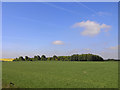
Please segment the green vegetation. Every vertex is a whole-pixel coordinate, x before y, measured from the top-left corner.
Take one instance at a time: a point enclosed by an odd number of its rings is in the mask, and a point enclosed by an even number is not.
[[[2,84],[3,88],[7,88],[11,87],[16,88],[117,88],[118,86],[118,62],[112,62],[114,61],[108,62],[91,62],[87,61],[87,62],[65,61],[64,62],[60,61],[40,61],[32,62],[30,61],[26,62],[21,61],[17,62],[3,62],[2,65],[2,78],[3,82]],[[42,56],[43,60],[45,60],[44,58],[46,57]],[[56,60],[56,56],[54,56],[54,60]],[[36,56],[35,58],[40,59],[40,58]],[[25,59],[28,60],[27,56]],[[68,56],[67,58],[69,58]],[[23,59],[22,57],[21,59]],[[50,57],[49,59],[51,59]]]
[[[24,59],[21,55],[19,58],[16,58],[12,61],[103,61],[103,58],[97,55],[89,54],[84,54],[78,55],[80,54],[75,54],[71,56],[58,56],[54,55],[53,57],[47,57],[44,55],[42,55],[41,57],[39,56],[40,55],[34,56],[34,58],[30,58],[27,56],[26,55]]]

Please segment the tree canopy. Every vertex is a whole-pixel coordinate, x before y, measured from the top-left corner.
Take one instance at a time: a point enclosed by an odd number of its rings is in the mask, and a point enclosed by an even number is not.
[[[89,54],[79,54],[81,55],[77,54],[74,54],[70,56],[58,56],[54,55],[53,57],[47,57],[44,55],[43,55],[40,57],[39,55],[35,56],[32,58],[31,58],[27,56],[26,55],[24,59],[21,55],[19,58],[16,58],[12,61],[103,61],[103,58],[97,55]]]

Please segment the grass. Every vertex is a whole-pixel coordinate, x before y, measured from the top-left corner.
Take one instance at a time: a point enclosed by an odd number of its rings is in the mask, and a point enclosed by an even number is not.
[[[74,62],[64,61],[38,61],[34,62],[3,62],[2,64],[3,68],[2,76],[3,82],[2,84],[3,88],[7,88],[11,87],[15,88],[117,88],[118,86],[118,62],[78,62],[72,61]],[[10,86],[10,82],[14,83],[14,86]]]

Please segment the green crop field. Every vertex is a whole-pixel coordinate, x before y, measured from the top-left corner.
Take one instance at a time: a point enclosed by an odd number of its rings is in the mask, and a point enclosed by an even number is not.
[[[9,87],[16,88],[117,88],[118,86],[118,62],[111,62],[113,61],[107,62],[86,62],[68,61],[38,61],[32,62],[28,61],[24,62],[21,61],[17,62],[3,62],[2,65],[2,77],[3,81],[2,84],[3,88],[11,88]],[[15,85],[11,85],[10,82],[14,84]]]

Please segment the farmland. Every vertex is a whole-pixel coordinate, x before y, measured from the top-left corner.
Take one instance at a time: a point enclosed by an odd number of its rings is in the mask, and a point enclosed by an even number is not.
[[[11,88],[9,87],[18,88],[117,88],[118,86],[118,62],[111,61],[109,62],[95,62],[91,61],[86,62],[70,61],[36,61],[32,62],[28,61],[21,61],[17,62],[3,62],[2,65],[2,84],[3,88]],[[10,83],[11,82],[15,85],[10,85]]]
[[[0,58],[0,61],[13,61],[13,59],[11,58]]]

